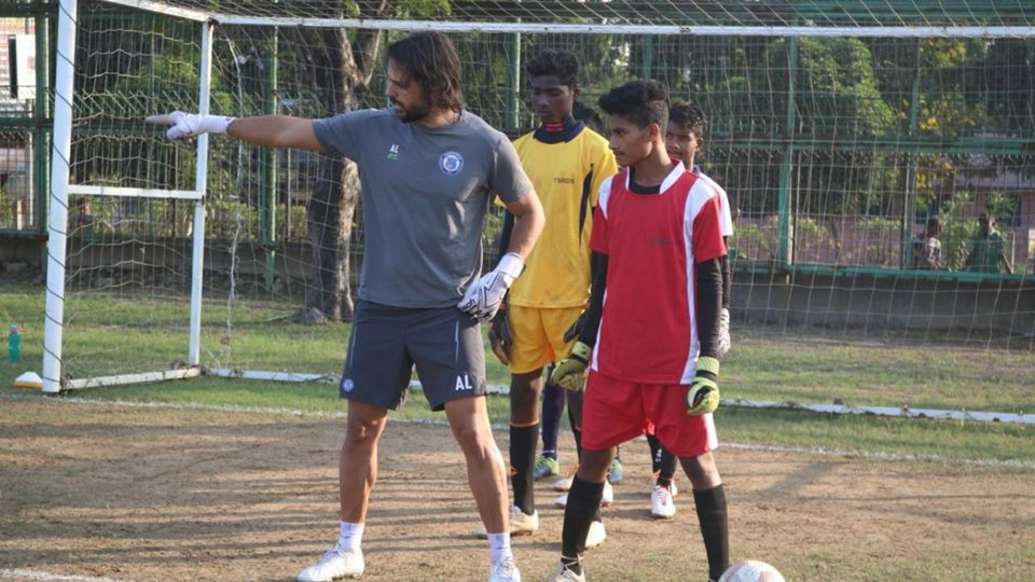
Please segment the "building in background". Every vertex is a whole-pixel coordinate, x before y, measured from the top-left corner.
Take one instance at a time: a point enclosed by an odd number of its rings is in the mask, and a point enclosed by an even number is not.
[[[0,18],[0,118],[27,119],[33,115],[36,93],[34,20],[17,18]],[[33,146],[31,133],[16,131],[0,131],[0,229],[25,230],[37,226],[36,206],[33,202]]]

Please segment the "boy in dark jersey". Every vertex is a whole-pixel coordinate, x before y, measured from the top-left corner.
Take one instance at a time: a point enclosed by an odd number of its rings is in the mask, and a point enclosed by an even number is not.
[[[668,118],[667,90],[657,82],[633,80],[600,97],[600,106],[609,117],[609,144],[623,170],[601,187],[591,243],[594,265],[592,291],[586,324],[569,358],[558,364],[552,379],[560,385],[579,384],[584,371],[589,370],[583,413],[583,458],[570,491],[564,519],[561,563],[546,582],[585,582],[582,560],[588,528],[602,496],[604,481],[616,446],[643,433],[651,425],[660,441],[679,458],[688,476],[694,475],[694,498],[708,558],[710,580],[717,580],[729,565],[726,497],[711,452],[717,445],[711,414],[718,406],[718,335],[722,296],[721,258],[727,254],[720,227],[720,199],[714,189],[666,153],[665,136]]]

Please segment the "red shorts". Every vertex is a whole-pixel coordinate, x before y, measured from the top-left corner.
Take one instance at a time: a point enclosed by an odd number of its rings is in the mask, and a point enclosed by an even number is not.
[[[712,415],[690,416],[686,414],[686,396],[689,386],[683,385],[638,384],[614,379],[592,370],[587,380],[583,408],[582,433],[582,446],[588,450],[601,451],[624,443],[645,433],[655,434],[666,448],[677,457],[690,458],[699,456],[712,450],[718,446]]]

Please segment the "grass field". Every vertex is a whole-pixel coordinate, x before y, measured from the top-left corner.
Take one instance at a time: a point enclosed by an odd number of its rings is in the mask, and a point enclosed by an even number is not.
[[[1035,354],[1028,352],[839,342],[734,328],[734,347],[723,363],[721,386],[725,398],[829,404],[838,398],[848,404],[1014,413],[1035,411]],[[829,415],[796,411],[767,411],[728,407],[720,412],[721,435],[726,441],[807,449],[817,448],[863,454],[914,456],[927,459],[1035,463],[1035,427],[1029,425]],[[186,357],[186,312],[183,303],[129,294],[124,297],[93,295],[69,305],[71,317],[64,354],[67,369],[78,377],[125,372],[134,360],[141,362],[134,371],[165,369],[171,361]],[[285,321],[292,305],[244,300],[233,306],[232,349],[228,350],[221,340],[226,334],[227,306],[217,300],[205,304],[202,360],[208,365],[269,370],[340,374],[348,324],[302,325]],[[210,378],[201,378],[166,384],[92,389],[75,394],[85,398],[295,410],[336,414],[345,409],[333,384],[287,384]],[[27,369],[41,370],[43,294],[39,289],[7,288],[0,290],[0,321],[20,322],[24,327],[24,363],[0,365],[0,390],[9,391],[14,376]],[[397,415],[402,418],[437,418],[418,394]],[[506,370],[487,352],[488,382],[504,386],[508,381]],[[490,397],[490,409],[495,423],[505,424],[509,415],[506,397]]]
[[[336,498],[336,460],[345,408],[333,383],[281,384],[205,377],[161,384],[100,388],[53,396],[9,388],[17,373],[41,368],[43,294],[36,289],[0,289],[0,318],[24,326],[24,362],[0,366],[0,581],[74,579],[86,582],[289,580],[333,538]],[[723,447],[717,453],[731,501],[731,547],[734,559],[760,558],[777,564],[789,580],[804,582],[992,582],[1029,578],[1035,501],[1029,485],[1035,473],[1035,428],[1030,425],[837,415],[723,406],[715,415]],[[734,349],[724,363],[721,385],[725,397],[826,404],[837,398],[853,404],[1017,412],[1035,410],[1035,369],[1033,353],[840,342],[734,328]],[[469,536],[477,521],[463,477],[462,459],[439,413],[431,413],[416,391],[387,430],[380,452],[382,477],[374,494],[365,544],[369,582],[484,580],[485,543]],[[704,579],[691,497],[680,494],[677,519],[662,524],[649,518],[647,445],[635,442],[623,447],[629,480],[618,488],[616,505],[604,514],[610,535],[604,550],[591,552],[588,565],[593,582]],[[73,309],[64,359],[76,374],[109,374],[142,365],[162,368],[185,353],[183,306],[154,298],[92,297]],[[337,374],[340,370],[348,325],[302,326],[282,319],[290,306],[247,302],[233,306],[232,350],[225,350],[227,307],[216,302],[206,306],[204,359],[210,364]],[[540,580],[556,561],[562,512],[549,506],[552,492],[546,482],[537,486],[543,533],[514,541],[526,581]],[[509,404],[505,395],[488,397],[493,422],[506,426]],[[506,384],[506,371],[488,354],[490,383]],[[561,455],[565,463],[574,460],[570,435],[564,434]],[[499,430],[496,437],[505,452],[508,432]]]

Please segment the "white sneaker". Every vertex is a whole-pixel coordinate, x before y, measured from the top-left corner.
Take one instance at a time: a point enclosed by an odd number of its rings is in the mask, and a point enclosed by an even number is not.
[[[594,548],[602,544],[606,540],[607,536],[605,528],[603,523],[599,521],[592,521],[586,539],[586,549]]]
[[[585,571],[581,574],[576,574],[565,567],[563,563],[558,566],[556,571],[544,580],[544,582],[586,582]]]
[[[565,492],[569,491],[573,481],[574,476],[577,470],[577,466],[572,468],[571,468],[566,476],[554,482],[552,487],[556,491],[561,492]]]
[[[610,482],[605,481],[601,503],[601,507],[608,507],[612,505],[614,501],[614,489]],[[567,503],[568,495],[566,492],[565,494],[557,497],[554,501],[554,505],[559,508],[565,508]]]
[[[651,514],[654,518],[663,519],[670,519],[676,514],[676,508],[672,496],[671,487],[664,487],[660,485],[655,485],[651,495]]]
[[[674,476],[670,481],[670,492],[673,498],[678,495],[678,490],[675,478]],[[651,478],[650,482],[652,486],[657,485],[658,480],[659,476],[659,472],[654,472]]]
[[[357,578],[362,575],[365,567],[364,560],[361,552],[346,552],[336,546],[324,554],[318,562],[302,570],[297,577],[298,582],[329,582],[338,578]]]
[[[530,515],[526,515],[518,506],[512,505],[509,518],[510,532],[512,536],[521,536],[532,535],[537,532],[539,525],[538,511]],[[476,530],[476,536],[484,539],[488,537],[487,530],[484,525],[480,525]]]
[[[521,582],[521,576],[519,571],[515,564],[512,556],[506,558],[499,563],[491,567],[488,582]]]

